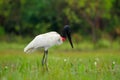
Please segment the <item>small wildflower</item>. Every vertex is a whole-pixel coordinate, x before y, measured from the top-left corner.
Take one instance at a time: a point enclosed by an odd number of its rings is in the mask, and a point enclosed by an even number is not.
[[[66,60],[68,59],[64,59],[64,62],[68,61]]]
[[[8,66],[5,66],[4,69],[7,70],[8,68]]]
[[[115,65],[115,61],[113,61],[112,64],[112,69],[114,69]]]
[[[94,63],[95,67],[97,64],[96,60]]]
[[[115,65],[115,61],[114,61],[111,63]]]

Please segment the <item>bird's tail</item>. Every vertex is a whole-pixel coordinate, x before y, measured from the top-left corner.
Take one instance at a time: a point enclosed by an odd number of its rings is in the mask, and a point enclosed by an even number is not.
[[[24,52],[27,53],[31,53],[35,51],[36,49],[33,47],[26,46],[24,49]]]

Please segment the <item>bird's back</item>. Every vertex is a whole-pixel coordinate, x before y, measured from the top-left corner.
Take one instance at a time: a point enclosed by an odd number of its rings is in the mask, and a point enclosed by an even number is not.
[[[36,36],[24,49],[24,52],[28,52],[26,53],[31,52],[32,52],[37,49],[39,48],[43,48],[47,49],[52,46],[54,45],[58,45],[62,43],[61,36],[56,32],[50,32]]]

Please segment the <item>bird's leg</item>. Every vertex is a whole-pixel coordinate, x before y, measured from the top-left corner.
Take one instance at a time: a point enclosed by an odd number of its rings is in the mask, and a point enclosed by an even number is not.
[[[45,51],[46,56],[45,57],[45,61],[46,69],[48,70],[47,58],[48,54],[48,51],[49,50]]]
[[[44,50],[44,54],[42,60],[42,66],[44,66],[45,60],[46,52]]]

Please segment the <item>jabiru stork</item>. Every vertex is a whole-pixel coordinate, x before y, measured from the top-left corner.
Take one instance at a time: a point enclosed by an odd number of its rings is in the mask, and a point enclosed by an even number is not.
[[[48,70],[47,61],[48,49],[53,46],[55,45],[59,45],[63,43],[66,39],[67,37],[70,43],[72,48],[73,48],[73,45],[71,37],[71,33],[70,26],[69,25],[65,25],[64,27],[61,35],[54,31],[49,32],[47,33],[41,34],[37,36],[24,48],[24,52],[26,53],[30,53],[40,48],[44,48],[44,54],[42,60],[42,65],[43,67],[45,63],[45,65],[47,70]]]

